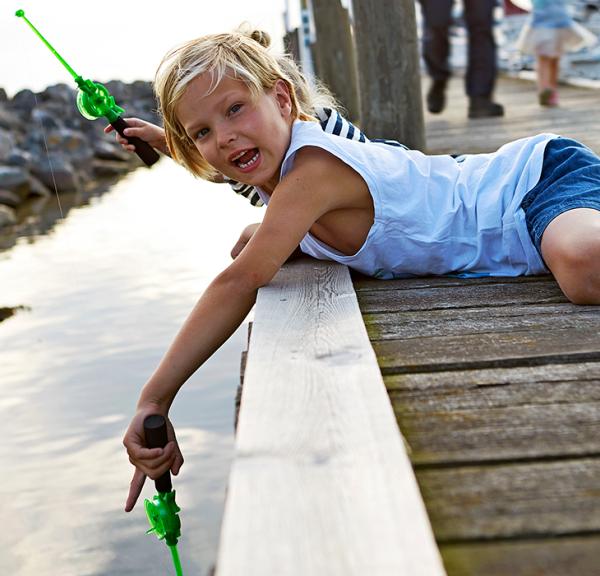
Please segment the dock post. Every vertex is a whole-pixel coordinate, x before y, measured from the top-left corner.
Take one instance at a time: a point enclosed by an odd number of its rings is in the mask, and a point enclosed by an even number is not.
[[[353,0],[354,26],[359,76],[361,111],[361,128],[370,138],[381,138],[396,139],[413,149],[425,150],[425,139],[420,77],[419,56],[414,0]]]
[[[313,47],[315,55],[316,72],[318,76],[332,92],[347,112],[348,118],[354,122],[358,121],[360,108],[357,82],[356,59],[349,14],[348,9],[341,4],[340,0],[312,0],[312,7],[316,33],[316,42]]]

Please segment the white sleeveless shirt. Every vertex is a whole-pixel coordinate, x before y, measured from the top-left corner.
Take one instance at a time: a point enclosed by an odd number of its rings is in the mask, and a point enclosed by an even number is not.
[[[509,276],[539,274],[548,272],[528,233],[524,211],[519,207],[525,194],[535,186],[540,177],[545,146],[556,135],[542,134],[506,144],[494,153],[461,156],[456,159],[447,155],[428,156],[420,152],[371,142],[362,143],[327,134],[314,122],[296,121],[293,126],[291,142],[281,167],[281,179],[292,169],[297,150],[306,146],[322,148],[341,160],[356,171],[366,182],[374,203],[374,222],[362,247],[353,255],[344,255],[308,233],[299,245],[303,252],[315,258],[340,262],[367,275],[385,279],[427,275],[494,276]],[[257,188],[263,202],[268,203],[269,195]]]

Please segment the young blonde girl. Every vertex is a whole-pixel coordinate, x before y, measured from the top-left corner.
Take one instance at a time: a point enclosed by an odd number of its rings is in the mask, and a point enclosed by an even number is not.
[[[153,374],[143,387],[135,415],[123,439],[135,471],[125,509],[132,510],[147,474],[155,479],[168,469],[177,474],[183,461],[172,426],[168,421],[170,443],[163,449],[144,448],[143,419],[152,412],[167,415],[175,396],[188,377],[231,335],[251,310],[259,288],[267,284],[299,245],[303,252],[319,258],[337,260],[370,275],[386,278],[431,274],[492,275],[538,274],[552,271],[566,295],[577,303],[600,303],[600,159],[581,144],[552,135],[540,135],[507,144],[495,153],[457,157],[432,156],[379,143],[361,143],[327,134],[318,126],[311,101],[299,101],[294,81],[260,41],[260,37],[235,33],[206,36],[188,43],[168,54],[159,68],[155,81],[169,149],[173,158],[204,179],[219,174],[255,187],[268,206],[262,223],[241,238],[236,258],[206,289]]]

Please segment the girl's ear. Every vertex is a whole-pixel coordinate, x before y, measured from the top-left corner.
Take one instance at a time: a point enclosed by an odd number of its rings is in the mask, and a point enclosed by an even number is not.
[[[288,118],[291,116],[292,108],[292,101],[290,92],[288,84],[282,79],[278,79],[275,84],[273,90],[274,95],[279,108],[284,118]]]

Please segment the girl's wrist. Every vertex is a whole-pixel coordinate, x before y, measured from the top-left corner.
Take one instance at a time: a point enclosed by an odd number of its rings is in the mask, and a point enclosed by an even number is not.
[[[142,391],[136,407],[137,412],[144,412],[148,414],[153,413],[158,413],[167,416],[171,402],[164,399],[154,397],[146,394]]]

